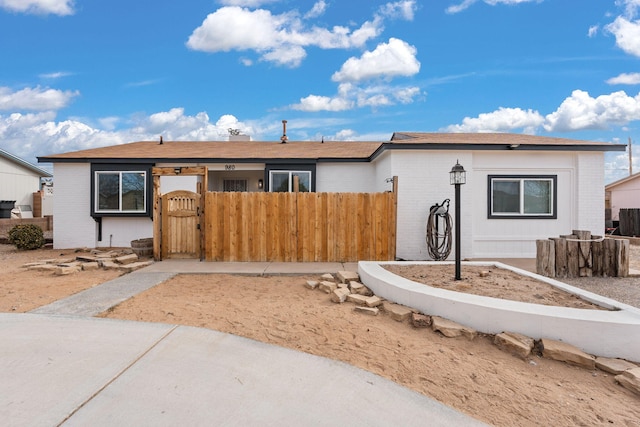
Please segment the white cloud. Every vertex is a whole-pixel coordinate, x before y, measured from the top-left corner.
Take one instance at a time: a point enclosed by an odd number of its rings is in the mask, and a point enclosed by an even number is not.
[[[341,69],[332,75],[332,80],[338,82],[355,82],[377,78],[386,78],[400,76],[411,76],[418,73],[420,69],[420,63],[416,58],[417,49],[402,40],[395,38],[390,38],[388,43],[383,43],[378,45],[375,50],[366,52],[359,58],[351,57],[342,65]]]
[[[599,26],[598,25],[594,25],[588,28],[588,37],[592,38],[593,37],[597,34],[599,30]]]
[[[612,85],[616,84],[620,84],[635,85],[640,84],[640,73],[623,73],[607,80],[606,83]]]
[[[353,102],[343,98],[338,97],[332,98],[324,96],[311,95],[300,99],[300,103],[290,107],[295,110],[310,112],[323,111],[344,111],[353,108]]]
[[[56,115],[53,111],[26,114],[14,113],[7,115],[0,115],[0,140],[4,149],[32,163],[37,163],[36,157],[59,153],[146,140],[157,140],[161,134],[165,140],[185,141],[190,140],[227,140],[229,128],[239,129],[244,133],[255,137],[259,131],[253,126],[239,120],[233,115],[223,115],[215,123],[211,122],[207,113],[201,112],[191,116],[185,114],[183,108],[174,108],[168,111],[125,119],[116,117],[108,117],[98,120],[101,128],[87,124],[80,120],[70,119],[62,121],[55,121]],[[116,129],[122,123],[125,127]]]
[[[487,4],[491,6],[502,5],[517,5],[517,4],[534,2],[539,3],[544,0],[482,0]],[[471,6],[479,0],[464,0],[459,4],[450,6],[446,9],[446,13],[453,14],[458,13],[465,10]]]
[[[349,48],[360,47],[370,39],[379,35],[382,30],[380,18],[365,22],[360,28],[353,30],[346,27],[336,26],[331,29],[317,27],[307,28],[296,11],[275,15],[264,9],[251,10],[233,6],[221,8],[207,16],[201,25],[193,31],[186,44],[190,49],[208,52],[220,52],[253,50],[261,54],[261,59],[275,62],[281,65],[298,66],[306,54],[304,47],[314,46],[324,49]]]
[[[290,105],[291,109],[310,112],[323,111],[341,111],[350,110],[356,108],[369,107],[374,108],[393,105],[398,103],[405,104],[412,103],[416,98],[422,94],[420,88],[416,87],[399,87],[391,85],[374,85],[365,87],[361,87],[350,83],[343,83],[338,86],[338,94],[334,97],[311,95],[301,99],[299,104]]]
[[[31,110],[35,111],[56,110],[60,109],[68,105],[73,98],[79,95],[79,91],[64,91],[53,89],[44,89],[38,86],[34,88],[26,88],[15,92],[7,87],[0,87],[0,111],[17,110]]]
[[[43,15],[52,14],[61,16],[72,15],[74,12],[74,0],[0,0],[0,8],[13,12]]]
[[[640,93],[634,97],[628,96],[624,91],[620,91],[592,98],[587,92],[580,90],[575,90],[570,97],[565,99],[556,111],[546,116],[545,130],[552,132],[563,131],[570,131],[590,129],[606,129],[611,125],[621,125],[636,120],[640,120]]]
[[[51,72],[53,73],[48,73],[40,74],[39,77],[43,79],[52,80],[54,80],[73,75],[73,73],[67,72]]]
[[[614,35],[616,39],[616,45],[625,52],[635,56],[640,57],[640,22],[636,21],[632,22],[621,16],[619,16],[610,24],[605,27],[605,29]]]
[[[447,132],[505,132],[512,131],[516,129],[523,129],[524,133],[533,134],[538,127],[543,124],[544,120],[543,116],[539,113],[530,109],[525,111],[519,108],[505,108],[501,107],[497,110],[489,113],[483,113],[474,118],[464,117],[462,124],[448,126],[443,130]]]
[[[379,13],[385,16],[393,18],[398,18],[403,19],[409,21],[413,21],[416,8],[416,4],[415,0],[404,0],[391,3],[387,3],[379,8]]]
[[[324,14],[326,10],[328,5],[327,4],[324,0],[320,0],[315,3],[310,11],[305,14],[305,19],[309,19],[318,17]]]
[[[628,18],[633,19],[637,14],[638,8],[640,8],[640,0],[615,0],[616,5],[624,7],[625,11],[624,13]]]

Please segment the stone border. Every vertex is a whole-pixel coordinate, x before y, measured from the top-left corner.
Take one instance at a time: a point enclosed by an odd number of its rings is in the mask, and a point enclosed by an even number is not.
[[[515,332],[531,337],[552,339],[571,344],[591,354],[637,361],[640,356],[640,309],[619,302],[533,273],[498,262],[464,262],[463,265],[486,266],[507,269],[521,275],[531,277],[578,296],[590,302],[615,311],[581,309],[549,306],[519,302],[458,292],[432,287],[403,278],[384,269],[381,265],[398,264],[416,264],[420,265],[451,264],[453,262],[387,262],[359,261],[358,272],[362,282],[377,295],[386,299],[415,309],[425,314],[440,316],[489,334],[498,334],[505,331]]]

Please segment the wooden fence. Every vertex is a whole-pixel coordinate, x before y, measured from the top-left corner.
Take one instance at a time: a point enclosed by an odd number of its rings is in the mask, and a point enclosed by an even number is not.
[[[360,260],[395,260],[397,192],[377,193],[284,193],[207,192],[205,196],[204,243],[206,261],[253,261],[318,262],[352,262]]]
[[[620,235],[625,236],[640,236],[640,209],[626,209],[624,208],[619,210],[619,227]]]

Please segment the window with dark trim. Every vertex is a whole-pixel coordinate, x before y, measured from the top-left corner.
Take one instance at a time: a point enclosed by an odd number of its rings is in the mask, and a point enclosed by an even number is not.
[[[294,190],[293,187],[294,177],[297,176],[298,180],[298,191],[303,192],[315,192],[315,177],[316,167],[315,163],[307,164],[292,164],[267,164],[265,168],[265,175],[266,183],[265,187],[272,192],[289,192]]]
[[[110,165],[94,164],[91,169],[92,175],[91,179],[92,187],[92,206],[91,213],[93,217],[108,216],[150,216],[151,194],[150,185],[151,173],[149,165]]]
[[[557,175],[488,175],[488,218],[513,219],[557,219]]]
[[[295,179],[297,176],[298,187],[297,191],[302,192],[309,192],[311,187],[311,171],[270,171],[270,175],[269,179],[270,185],[270,191],[275,192],[290,192],[294,191],[294,185]]]

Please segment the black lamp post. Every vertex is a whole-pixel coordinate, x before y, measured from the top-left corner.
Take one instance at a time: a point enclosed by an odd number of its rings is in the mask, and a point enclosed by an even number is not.
[[[461,257],[460,238],[460,186],[466,183],[466,172],[463,167],[457,160],[455,165],[454,165],[450,172],[450,184],[455,186],[455,280],[461,280],[461,266],[460,261]]]

